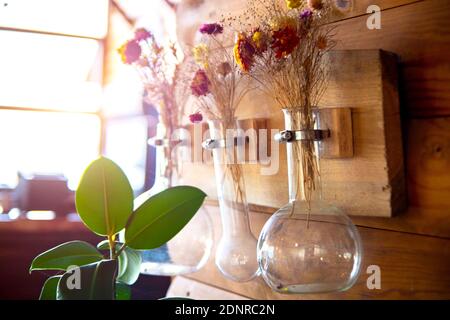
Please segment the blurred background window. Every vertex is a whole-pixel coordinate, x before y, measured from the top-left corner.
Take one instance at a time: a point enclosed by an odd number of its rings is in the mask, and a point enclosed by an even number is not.
[[[37,254],[63,242],[78,239],[96,244],[101,238],[85,229],[75,212],[74,191],[86,166],[101,154],[111,158],[122,167],[130,181],[136,195],[152,187],[155,168],[155,151],[146,141],[155,134],[158,115],[155,106],[144,103],[142,84],[135,70],[121,61],[117,48],[133,35],[135,27],[148,27],[162,40],[169,39],[164,31],[169,23],[174,31],[174,14],[165,0],[2,0],[0,4],[0,244],[1,259],[0,270],[2,285],[12,289],[0,293],[0,299],[35,299],[39,295],[45,276],[41,273],[28,274],[29,263]],[[170,278],[141,277],[133,289],[133,299],[154,299],[165,295]]]
[[[133,68],[122,63],[116,49],[133,35],[135,27],[145,27],[151,30],[162,43],[176,38],[174,12],[165,0],[116,0],[9,0],[0,3],[0,87],[0,188],[15,188],[19,180],[19,173],[60,175],[67,178],[69,188],[75,190],[85,166],[100,154],[110,157],[123,168],[137,194],[151,187],[154,173],[154,151],[145,142],[153,135],[158,116],[149,105],[143,102],[143,88],[140,78]]]
[[[107,33],[109,0],[16,0],[1,2],[0,7],[0,41],[2,47],[0,57],[0,186],[15,187],[18,181],[18,172],[54,174],[62,174],[68,178],[70,188],[75,188],[82,172],[87,164],[100,154],[102,90],[104,42]]]

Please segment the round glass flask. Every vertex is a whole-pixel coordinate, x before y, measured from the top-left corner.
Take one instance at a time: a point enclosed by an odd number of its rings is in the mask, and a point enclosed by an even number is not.
[[[312,116],[304,115],[300,109],[283,109],[285,120],[285,128],[291,138],[286,142],[287,152],[289,195],[289,203],[274,213],[264,226],[259,238],[257,255],[260,271],[266,283],[274,290],[281,293],[314,293],[340,291],[348,290],[356,281],[360,270],[362,255],[362,245],[359,232],[351,220],[345,213],[328,202],[321,199],[321,188],[318,151],[318,142],[314,140],[315,126],[321,113],[316,113]]]

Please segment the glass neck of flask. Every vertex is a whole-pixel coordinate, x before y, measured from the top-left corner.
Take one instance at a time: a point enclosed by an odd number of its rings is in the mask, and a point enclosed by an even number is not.
[[[243,167],[239,162],[236,156],[235,146],[235,141],[240,141],[235,136],[237,125],[235,120],[226,122],[219,120],[211,120],[209,124],[211,140],[221,141],[221,147],[212,149],[216,181],[218,198],[220,209],[223,232],[223,236],[228,237],[238,236],[250,233],[248,213],[248,206],[246,196]]]
[[[320,174],[319,142],[312,140],[299,140],[286,143],[287,153],[289,196],[289,202],[302,201],[308,202],[322,199],[322,192]],[[319,113],[315,110],[310,108],[309,111],[304,108],[290,108],[288,109],[283,109],[286,130],[308,130],[317,129],[317,125]]]

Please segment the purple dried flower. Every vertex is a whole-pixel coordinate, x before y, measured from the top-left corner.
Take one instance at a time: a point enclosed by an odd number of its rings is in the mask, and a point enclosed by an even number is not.
[[[212,35],[219,34],[223,32],[223,26],[217,23],[209,23],[211,24],[205,23],[200,26],[199,31],[200,33],[205,34]]]
[[[130,64],[139,60],[141,53],[141,48],[137,41],[133,40],[129,40],[121,46],[118,50],[118,51],[121,56],[123,62],[127,64]]]
[[[134,40],[135,39],[137,41],[145,40],[151,37],[152,37],[152,33],[144,28],[143,28],[136,29],[135,34]]]
[[[209,87],[210,81],[207,76],[205,71],[200,69],[195,74],[194,78],[192,79],[191,86],[192,94],[198,97],[207,95],[209,92]]]
[[[306,9],[301,12],[300,17],[303,20],[308,20],[313,14],[312,10],[308,9]]]

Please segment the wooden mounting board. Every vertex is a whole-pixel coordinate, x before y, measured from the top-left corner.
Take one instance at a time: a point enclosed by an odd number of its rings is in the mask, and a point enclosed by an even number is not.
[[[405,185],[399,104],[397,85],[397,61],[394,55],[378,50],[353,50],[330,52],[330,79],[328,87],[320,104],[321,107],[352,108],[353,145],[354,157],[345,159],[321,159],[321,168],[323,197],[344,210],[351,215],[389,217],[406,207]],[[273,170],[276,174],[262,175],[261,170],[269,170],[268,166],[256,164],[245,164],[244,167],[248,202],[256,205],[270,207],[282,207],[288,200],[286,153],[285,147],[273,141],[271,148],[272,156],[279,153],[278,170]],[[265,96],[259,91],[254,91],[244,99],[237,115],[242,119],[268,118],[268,129],[284,129],[283,115],[280,109],[269,97]],[[200,186],[212,198],[216,198],[216,191],[213,166],[210,164],[198,163],[185,163],[183,170],[184,183]]]

